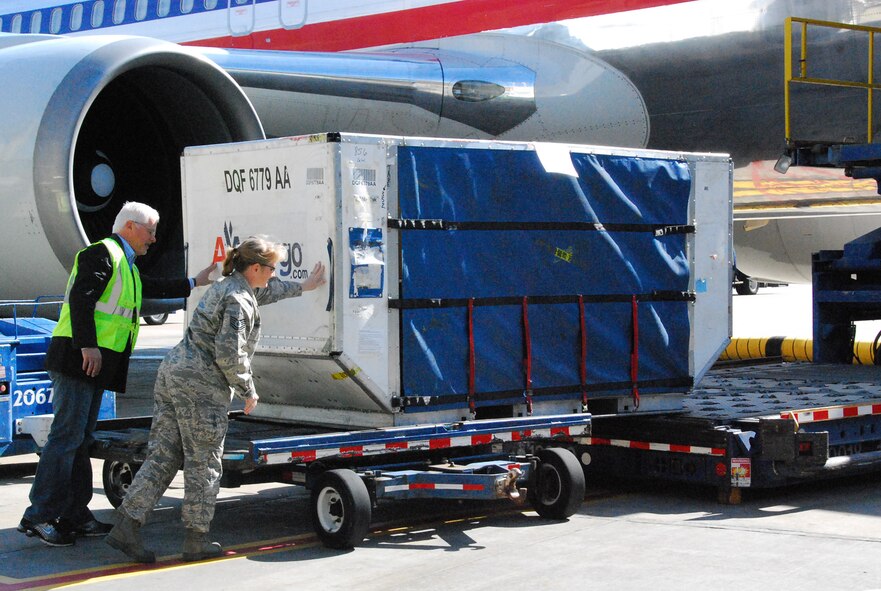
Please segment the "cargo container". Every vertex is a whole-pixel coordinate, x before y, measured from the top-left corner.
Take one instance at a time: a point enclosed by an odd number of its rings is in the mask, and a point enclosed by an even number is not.
[[[276,271],[282,279],[303,280],[315,262],[324,261],[330,274],[328,288],[261,309],[263,336],[254,364],[261,393],[260,417],[345,427],[385,427],[474,418],[570,413],[674,410],[724,349],[730,336],[731,166],[728,157],[562,145],[327,134],[187,149],[183,157],[186,239],[191,267],[212,256],[221,261],[226,249],[251,234],[265,234],[286,244],[289,254]],[[202,292],[196,289],[190,299],[190,311]]]
[[[281,280],[303,281],[319,260],[329,269],[324,287],[260,309],[262,340],[252,363],[260,402],[251,416],[233,413],[224,453],[224,486],[267,480],[303,484],[312,491],[312,523],[324,543],[338,548],[357,544],[367,531],[373,504],[390,498],[435,497],[527,500],[545,518],[571,516],[584,498],[584,474],[579,459],[589,447],[593,414],[646,416],[682,410],[684,401],[727,344],[730,333],[731,279],[731,162],[726,156],[566,145],[332,134],[187,148],[182,156],[183,214],[189,268],[200,268],[207,257],[222,262],[228,250],[255,233],[283,243],[288,253],[275,269]],[[97,434],[92,456],[105,459],[105,490],[116,505],[146,452],[148,419],[109,424]],[[204,290],[196,289],[188,302],[188,319]]]

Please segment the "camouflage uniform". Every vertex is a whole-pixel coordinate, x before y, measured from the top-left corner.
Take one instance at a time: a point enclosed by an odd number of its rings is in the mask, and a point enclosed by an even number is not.
[[[265,289],[252,290],[243,275],[235,273],[212,285],[197,306],[183,340],[168,353],[160,365],[154,391],[154,412],[146,460],[130,487],[119,510],[134,520],[143,523],[180,468],[184,469],[185,493],[181,518],[187,528],[207,533],[212,519],[222,471],[221,459],[228,422],[227,414],[234,394],[248,399],[256,395],[251,373],[251,361],[260,337],[259,306],[302,294],[301,284],[272,278]]]

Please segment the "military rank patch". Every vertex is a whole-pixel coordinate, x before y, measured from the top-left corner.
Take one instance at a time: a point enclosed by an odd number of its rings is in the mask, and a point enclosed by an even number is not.
[[[230,320],[230,325],[236,332],[241,333],[245,332],[246,328],[246,324],[243,319],[231,317]]]

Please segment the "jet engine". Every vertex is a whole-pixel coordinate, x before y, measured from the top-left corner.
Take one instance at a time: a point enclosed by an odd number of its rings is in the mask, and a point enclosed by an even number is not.
[[[124,201],[146,202],[161,213],[156,244],[137,262],[143,274],[158,276],[181,276],[185,271],[179,158],[184,146],[257,139],[265,137],[257,114],[237,84],[219,67],[185,47],[153,39],[129,37],[60,37],[29,35],[0,35],[0,78],[4,86],[0,94],[0,194],[4,226],[0,234],[0,299],[18,299],[63,293],[77,250],[110,234],[113,222]]]
[[[178,276],[185,272],[179,157],[184,147],[258,139],[269,135],[294,135],[328,131],[599,143],[642,148],[648,140],[649,121],[643,97],[624,75],[592,55],[546,41],[506,35],[477,35],[368,53],[315,54],[304,52],[233,51],[179,46],[147,37],[0,35],[0,79],[6,83],[0,94],[0,197],[6,226],[0,234],[1,299],[24,299],[62,293],[77,250],[107,235],[123,202],[133,200],[149,203],[161,213],[157,242],[137,264],[146,275]],[[167,311],[181,304],[155,305],[145,305],[145,314]]]
[[[641,93],[626,76],[593,54],[546,40],[509,34],[483,33],[416,44],[336,53],[201,49],[204,55],[225,69],[242,86],[258,112],[268,136],[302,135],[329,131],[450,138],[569,142],[643,148],[649,140],[649,116]]]

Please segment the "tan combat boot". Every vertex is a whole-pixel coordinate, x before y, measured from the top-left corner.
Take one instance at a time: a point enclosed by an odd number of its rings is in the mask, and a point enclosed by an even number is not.
[[[124,514],[120,513],[120,518],[118,522],[109,533],[105,539],[105,542],[112,547],[124,553],[137,562],[147,563],[151,563],[155,562],[155,554],[144,547],[140,534],[140,523],[129,517]]]
[[[188,528],[186,532],[182,555],[183,561],[194,561],[218,557],[222,555],[223,551],[221,545],[216,542],[210,542],[206,532],[198,532]]]

